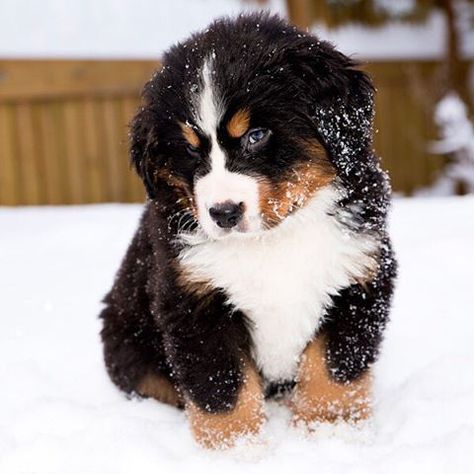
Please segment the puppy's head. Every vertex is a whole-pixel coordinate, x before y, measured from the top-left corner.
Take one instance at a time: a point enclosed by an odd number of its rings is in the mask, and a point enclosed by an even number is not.
[[[344,116],[352,109],[365,109],[371,98],[371,86],[366,76],[353,68],[353,62],[330,45],[292,27],[276,17],[250,15],[233,20],[218,20],[208,29],[173,47],[163,58],[163,66],[145,86],[143,105],[132,123],[131,140],[131,156],[151,198],[168,204],[170,211],[186,212],[212,240],[235,234],[255,234],[276,226],[307,203],[319,189],[329,185],[341,172],[333,155],[336,148],[327,141],[343,140],[344,130],[333,126],[344,122]],[[318,117],[317,110],[329,111],[324,125]],[[324,130],[337,130],[334,138]]]

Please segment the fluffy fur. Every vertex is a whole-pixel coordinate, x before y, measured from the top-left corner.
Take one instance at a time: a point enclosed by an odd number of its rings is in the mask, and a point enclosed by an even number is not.
[[[255,366],[269,396],[277,392],[280,385],[294,386],[302,352],[313,339],[325,340],[324,360],[332,382],[347,385],[362,377],[376,358],[388,317],[396,266],[386,228],[390,188],[372,148],[373,89],[368,77],[330,44],[286,24],[277,17],[255,15],[216,21],[206,30],[171,48],[164,56],[162,67],[145,86],[142,105],[131,125],[131,159],[149,194],[142,219],[105,303],[102,334],[106,365],[112,380],[126,393],[142,393],[143,381],[159,380],[177,391],[174,399],[210,414],[227,413],[235,408],[244,379],[244,366]]]

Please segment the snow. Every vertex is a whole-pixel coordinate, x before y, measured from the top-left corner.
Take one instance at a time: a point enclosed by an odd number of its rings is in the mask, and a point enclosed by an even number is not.
[[[398,0],[394,2],[393,0],[376,0],[375,5],[384,13],[396,18],[410,13],[414,9],[415,5],[415,0]]]
[[[467,107],[457,93],[453,92],[448,92],[439,102],[436,107],[434,118],[436,123],[440,127],[442,140],[434,144],[432,148],[433,152],[442,154],[453,153],[465,149],[469,159],[474,161],[474,127],[470,120]]]
[[[452,195],[456,193],[458,183],[462,183],[467,193],[474,193],[474,126],[469,117],[469,112],[467,106],[456,92],[450,91],[438,103],[435,108],[434,120],[440,131],[441,139],[432,143],[431,150],[435,154],[451,156],[451,160],[445,167],[442,173],[430,187],[421,189],[416,194],[421,195]]]
[[[76,207],[0,209],[0,379],[2,383],[0,410],[0,472],[7,474],[33,473],[88,474],[203,472],[276,472],[365,473],[474,473],[474,357],[472,305],[474,274],[474,197],[469,197],[396,200],[391,222],[392,233],[400,261],[400,275],[391,324],[388,329],[382,356],[376,368],[376,404],[373,424],[358,429],[347,426],[322,426],[310,437],[288,426],[289,415],[284,408],[270,403],[268,407],[269,418],[264,444],[253,449],[246,447],[230,453],[207,453],[194,444],[183,413],[151,400],[127,400],[112,384],[105,374],[98,335],[100,300],[110,285],[140,215],[139,205],[100,205]]]

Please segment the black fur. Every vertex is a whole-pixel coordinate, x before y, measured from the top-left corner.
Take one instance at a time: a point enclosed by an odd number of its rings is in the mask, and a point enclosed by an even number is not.
[[[186,122],[192,115],[191,93],[202,87],[199,76],[203,61],[211,52],[215,53],[216,82],[226,100],[226,118],[246,105],[252,109],[251,124],[278,130],[268,147],[261,154],[249,156],[222,130],[219,135],[229,155],[229,169],[251,174],[256,172],[277,183],[293,165],[305,157],[297,139],[317,138],[326,149],[345,195],[334,217],[355,232],[369,232],[379,240],[379,271],[367,284],[350,286],[335,297],[321,330],[326,335],[329,365],[336,381],[349,381],[359,377],[376,358],[388,316],[396,267],[386,227],[390,189],[386,175],[380,170],[377,157],[373,154],[371,134],[373,90],[369,79],[349,58],[338,52],[328,43],[288,25],[277,17],[251,15],[217,21],[208,29],[173,47],[164,55],[162,68],[145,86],[142,105],[131,125],[131,159],[147,190],[149,197],[140,225],[127,253],[112,289],[105,299],[102,336],[107,368],[113,381],[126,392],[133,393],[144,375],[151,372],[168,377],[182,393],[204,410],[216,412],[233,408],[241,382],[243,360],[251,358],[251,339],[245,314],[227,303],[226,295],[217,287],[203,293],[191,291],[179,283],[176,260],[182,246],[174,240],[181,224],[176,217],[185,206],[179,198],[192,196],[196,177],[204,175],[210,169],[206,157],[207,138],[201,135],[203,160],[190,159],[177,121]],[[185,189],[177,190],[169,176],[182,182]],[[192,216],[187,215],[189,230],[197,225]],[[159,174],[165,168],[168,175]]]

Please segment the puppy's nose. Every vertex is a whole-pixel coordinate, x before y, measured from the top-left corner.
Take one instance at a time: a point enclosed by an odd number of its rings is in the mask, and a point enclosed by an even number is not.
[[[210,216],[216,223],[219,227],[224,228],[231,228],[237,225],[242,217],[244,210],[244,203],[242,202],[237,204],[231,201],[227,201],[223,203],[216,204],[209,209]]]

